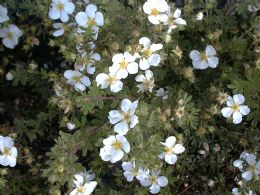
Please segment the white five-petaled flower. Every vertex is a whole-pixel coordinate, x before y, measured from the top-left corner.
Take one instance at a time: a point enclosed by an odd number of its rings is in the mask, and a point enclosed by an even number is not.
[[[0,29],[0,37],[3,38],[2,41],[3,45],[8,48],[13,49],[18,43],[19,36],[20,37],[21,37],[23,33],[22,32],[17,26],[13,24],[9,24],[8,26]]]
[[[52,0],[51,7],[49,11],[49,17],[54,20],[59,19],[63,22],[67,22],[69,20],[69,16],[68,15],[72,14],[74,12],[75,6],[73,3],[68,0]]]
[[[154,88],[154,83],[153,72],[149,70],[146,70],[145,73],[145,75],[137,75],[135,78],[135,79],[137,82],[141,82],[142,83],[137,85],[137,86],[139,90],[138,91],[138,92],[142,92],[142,93],[146,91],[152,92],[153,86]]]
[[[176,144],[176,140],[175,136],[171,136],[166,139],[165,144],[164,142],[160,142],[161,144],[165,146],[165,152],[164,152],[161,154],[159,156],[160,159],[165,159],[166,162],[172,165],[173,164],[175,164],[177,160],[177,154],[180,154],[184,152],[185,150],[185,148],[180,144]]]
[[[82,64],[77,64],[75,65],[75,69],[78,70],[83,71],[86,67],[87,72],[90,74],[94,74],[96,69],[95,70],[95,66],[93,66],[96,62],[101,60],[101,55],[99,53],[95,53],[92,51],[89,53],[88,53],[85,51],[83,51],[81,55],[81,56],[83,60],[82,59]]]
[[[146,37],[142,37],[139,41],[139,44],[143,47],[141,51],[141,58],[139,64],[141,70],[146,70],[150,68],[150,66],[158,66],[160,62],[161,59],[159,54],[156,54],[155,52],[162,49],[163,47],[163,45],[161,43],[157,44],[152,44],[150,39]]]
[[[7,14],[8,14],[8,12],[7,8],[2,6],[1,4],[0,7],[0,24],[4,22],[9,20],[9,18]]]
[[[64,34],[64,24],[62,23],[54,23],[53,26],[55,30],[53,33],[53,36],[58,37]]]
[[[173,30],[179,26],[181,25],[185,25],[187,24],[185,20],[180,17],[181,15],[181,10],[177,8],[173,14],[170,12],[169,11],[169,16],[167,21],[164,23],[169,26],[169,28],[167,32],[167,33],[171,33],[172,31]]]
[[[245,99],[243,95],[241,94],[237,94],[233,96],[233,99],[230,95],[227,100],[227,105],[228,107],[223,108],[221,111],[222,115],[227,118],[231,117],[233,114],[233,122],[234,124],[238,124],[241,123],[243,114],[244,115],[248,115],[250,111],[250,109],[248,106],[244,105]]]
[[[256,161],[256,157],[255,154],[244,152],[242,152],[240,156],[240,159],[234,161],[233,164],[235,167],[239,168],[239,169],[242,173],[242,178],[243,178],[248,181],[252,180],[253,176],[256,175],[254,176],[260,175],[260,160]]]
[[[3,166],[9,166],[14,167],[16,165],[17,151],[16,147],[14,147],[14,143],[11,137],[6,137],[0,136],[0,153],[1,151],[0,158],[0,164]]]
[[[67,80],[67,83],[73,86],[74,86],[74,88],[78,91],[83,91],[88,87],[91,85],[91,81],[90,80],[87,76],[83,76],[81,72],[73,70],[67,70],[64,72],[64,76]]]
[[[156,170],[152,170],[147,180],[149,185],[147,186],[151,186],[148,188],[150,189],[150,193],[155,194],[159,193],[161,187],[164,187],[168,185],[168,179],[164,176],[160,176],[160,171]]]
[[[162,97],[162,99],[168,99],[169,91],[168,90],[164,90],[164,88],[159,88],[156,92],[156,96],[158,97]]]
[[[138,71],[138,64],[134,61],[136,60],[136,56],[131,55],[129,52],[125,52],[124,54],[120,53],[119,54],[115,54],[112,59],[113,65],[109,68],[110,72],[116,72],[116,77],[120,79],[122,78],[126,78],[128,75],[129,74],[136,74]]]
[[[132,162],[123,162],[122,165],[122,167],[124,171],[124,173],[123,173],[126,178],[128,182],[132,182],[134,178],[135,178],[140,181],[141,184],[145,183],[142,181],[147,180],[149,174],[149,170],[148,169],[144,169],[140,167],[138,169],[136,166],[135,162],[131,163]]]
[[[100,153],[101,159],[105,161],[109,161],[112,163],[114,163],[122,159],[124,155],[124,153],[129,153],[130,151],[130,145],[126,138],[122,135],[112,135],[107,138],[103,140],[104,147],[100,149]]]
[[[143,10],[145,13],[149,15],[148,18],[149,21],[153,24],[159,24],[160,22],[164,22],[166,21],[168,17],[166,13],[169,8],[169,7],[166,1],[164,0],[147,0],[147,2],[145,2],[143,6]]]
[[[192,50],[189,55],[192,60],[193,67],[196,69],[205,69],[209,67],[214,68],[216,68],[219,63],[219,60],[217,56],[216,58],[216,53],[215,49],[210,45],[207,45],[207,46],[204,52],[200,52],[196,50]]]
[[[101,73],[96,76],[96,78],[97,86],[101,85],[101,89],[105,89],[109,87],[110,87],[110,90],[115,93],[121,91],[123,87],[123,83],[116,77],[116,73],[114,72],[110,72],[109,74]]]
[[[85,12],[78,12],[75,17],[75,19],[78,25],[86,28],[89,27],[90,27],[94,30],[96,30],[97,27],[105,25],[104,24],[104,18],[102,13],[101,12],[97,12],[97,6],[93,4],[90,4],[86,7]]]
[[[137,107],[138,101],[131,102],[131,101],[127,99],[123,99],[121,105],[121,109],[122,111],[113,110],[109,112],[109,119],[111,124],[115,124],[114,129],[115,132],[121,135],[126,135],[127,131],[128,133],[129,128],[133,128],[139,121],[138,120],[138,116],[134,115],[135,111]]]
[[[74,174],[75,180],[72,181],[74,181],[75,189],[69,194],[72,195],[90,195],[94,190],[97,184],[97,182],[95,181],[91,181],[93,177],[92,175],[86,175],[85,177],[85,174],[80,173],[75,175]],[[86,181],[84,181],[84,176],[85,178]],[[88,179],[91,178],[91,180]]]

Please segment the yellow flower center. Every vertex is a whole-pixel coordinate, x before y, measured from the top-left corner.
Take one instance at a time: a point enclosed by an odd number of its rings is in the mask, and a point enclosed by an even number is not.
[[[151,181],[153,184],[157,183],[157,177],[153,176],[151,177]]]
[[[149,58],[153,53],[153,51],[149,49],[148,49],[144,51],[143,54],[145,58]]]
[[[203,61],[208,61],[208,57],[206,53],[202,53],[200,56],[200,60]]]
[[[88,21],[88,25],[91,26],[96,26],[97,24],[95,19],[93,18],[89,18]]]
[[[120,63],[119,64],[121,69],[127,69],[127,67],[129,63],[124,60]]]
[[[160,11],[155,8],[154,7],[151,11],[151,15],[154,16],[156,16],[160,14]]]
[[[60,11],[64,10],[65,5],[64,4],[64,3],[59,2],[57,5],[57,9]]]
[[[240,105],[236,104],[232,106],[233,111],[240,111]]]
[[[116,140],[112,145],[116,150],[118,150],[122,149],[122,143],[120,141]]]
[[[139,175],[138,171],[136,170],[135,169],[132,173],[134,177],[135,175],[135,177]]]
[[[77,188],[77,193],[84,193],[85,191],[85,190],[82,186]]]
[[[153,88],[154,84],[153,81],[149,80],[146,79],[144,82],[144,88],[146,89]]]
[[[166,147],[165,150],[167,154],[173,154],[174,153],[173,148],[169,147]]]
[[[110,85],[115,83],[116,82],[116,78],[113,76],[109,76],[109,79],[108,77],[107,81]]]
[[[13,32],[9,32],[11,31],[7,32],[7,36],[6,36],[8,39],[12,39],[14,35],[13,36]]]
[[[127,112],[128,113],[124,113],[123,117],[126,122],[127,120],[128,124],[131,120],[131,115]]]
[[[82,78],[79,76],[75,76],[74,75],[73,80],[78,83],[82,81],[80,79]]]
[[[11,154],[11,149],[4,147],[3,154],[3,155],[7,156],[11,156],[12,152]]]
[[[256,170],[256,166],[254,165],[249,165],[249,166],[248,170],[252,172],[255,172]]]

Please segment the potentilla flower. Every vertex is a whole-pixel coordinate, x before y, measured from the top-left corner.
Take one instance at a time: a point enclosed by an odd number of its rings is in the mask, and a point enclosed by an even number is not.
[[[0,29],[0,37],[2,38],[2,42],[4,46],[10,49],[14,49],[14,48],[18,43],[19,36],[20,37],[21,37],[23,33],[22,32],[17,26],[13,24],[9,24],[8,26]]]
[[[142,93],[146,91],[152,92],[153,86],[154,88],[154,83],[153,72],[149,70],[146,70],[145,73],[145,75],[139,75],[135,77],[135,79],[137,82],[141,82],[141,84],[138,84],[137,87],[139,88],[138,92],[142,92]]]
[[[217,98],[217,100],[221,105],[225,103],[226,101],[227,103],[228,97],[229,97],[227,93],[221,92],[219,92],[219,94]]]
[[[149,170],[141,168],[142,167],[137,168],[135,162],[131,163],[133,162],[123,162],[122,165],[122,167],[124,171],[124,173],[123,173],[126,178],[128,182],[132,182],[134,178],[135,178],[141,182],[142,183],[143,183],[142,180],[146,180],[148,179],[149,171]]]
[[[80,64],[76,64],[75,67],[76,71],[77,70],[83,71],[86,67],[87,72],[90,74],[94,74],[95,72],[95,67],[93,65],[97,62],[101,60],[101,57],[99,53],[95,53],[92,51],[89,53],[88,54],[85,50],[81,55],[82,61]]]
[[[169,7],[166,1],[164,0],[147,0],[143,6],[143,11],[150,16],[148,16],[148,20],[153,24],[159,24],[160,22],[164,22],[166,21],[168,17],[166,13],[169,8]]]
[[[233,166],[237,167],[242,173],[242,178],[243,178],[248,181],[252,180],[253,177],[259,175],[260,173],[260,160],[256,161],[256,157],[255,154],[244,152],[242,152],[240,156],[240,159],[236,160],[233,162]]]
[[[180,154],[184,152],[185,150],[185,148],[180,144],[176,144],[176,138],[175,136],[171,136],[166,139],[165,144],[164,142],[160,142],[161,144],[165,146],[165,152],[164,152],[160,155],[159,156],[160,159],[165,159],[166,162],[172,165],[173,164],[175,164],[178,158],[177,159],[177,154]]]
[[[59,19],[63,22],[67,22],[69,20],[69,16],[68,15],[72,14],[74,12],[75,6],[73,3],[68,0],[52,0],[51,7],[49,11],[49,17],[54,20]]]
[[[238,124],[241,123],[243,114],[244,115],[248,115],[250,111],[250,109],[248,106],[244,105],[245,99],[243,95],[241,94],[237,94],[233,96],[233,99],[230,95],[227,100],[227,105],[228,107],[223,108],[221,111],[222,115],[227,118],[231,117],[233,114],[233,122],[234,124]]]
[[[161,99],[168,99],[169,90],[168,92],[168,90],[164,90],[164,88],[160,88],[160,89],[156,91],[156,96],[161,97],[163,98]]]
[[[14,143],[11,137],[6,137],[0,136],[0,153],[1,151],[0,158],[0,164],[3,166],[7,166],[14,167],[16,165],[17,151],[16,147],[14,147]]]
[[[74,86],[74,88],[78,91],[83,91],[88,87],[92,84],[91,83],[90,79],[86,76],[82,75],[82,73],[78,71],[72,70],[67,70],[64,72],[64,76],[67,80],[67,83],[73,86]]]
[[[5,22],[6,21],[10,20],[9,19],[8,15],[8,11],[6,7],[3,7],[1,4],[0,7],[0,24]]]
[[[75,179],[76,180],[72,180],[74,181],[75,189],[69,194],[72,195],[90,195],[94,190],[97,184],[97,182],[95,181],[89,181],[86,177],[85,180],[87,181],[84,181],[84,175],[81,173],[74,175]]]
[[[110,90],[115,93],[121,91],[123,87],[123,83],[116,77],[116,73],[114,72],[110,72],[109,74],[101,73],[96,76],[96,78],[97,86],[101,85],[101,89],[105,89],[109,87],[110,87]]]
[[[172,31],[173,30],[177,28],[178,26],[185,25],[187,24],[185,20],[180,17],[181,15],[181,10],[177,8],[173,14],[170,11],[168,14],[168,19],[165,23],[165,25],[168,25],[169,27],[168,31],[167,32],[167,33],[171,33]]]
[[[161,43],[157,44],[152,44],[150,39],[146,37],[142,37],[139,41],[139,44],[142,45],[141,56],[140,56],[141,58],[139,64],[141,70],[146,70],[150,68],[150,66],[158,66],[160,62],[161,59],[159,54],[156,54],[155,52],[162,49],[163,47],[163,45]]]
[[[62,23],[54,23],[53,26],[55,30],[53,33],[53,36],[57,37],[63,35],[64,33],[64,24]]]
[[[202,20],[204,16],[203,12],[199,12],[196,16],[196,20]]]
[[[119,53],[120,54],[115,54],[112,59],[113,65],[109,68],[110,72],[116,72],[116,77],[120,79],[122,78],[126,78],[128,75],[129,74],[136,74],[138,71],[138,64],[135,62],[136,58],[136,57],[132,55],[128,52],[123,53],[125,54]]]
[[[164,176],[160,176],[160,171],[156,170],[152,170],[148,178],[150,193],[155,194],[159,193],[161,187],[166,187],[168,184],[168,179]]]
[[[204,52],[200,52],[196,50],[191,51],[189,55],[192,60],[193,67],[196,69],[205,69],[209,67],[214,68],[216,68],[219,63],[219,60],[217,56],[216,58],[216,52],[214,48],[210,45],[207,45],[207,46]]]
[[[115,124],[114,129],[115,132],[121,135],[125,135],[128,131],[130,128],[134,128],[137,123],[139,122],[138,120],[138,116],[134,115],[136,109],[138,104],[138,101],[131,102],[131,101],[127,99],[123,99],[121,105],[121,111],[113,110],[109,112],[109,119],[111,124]]]
[[[122,159],[124,155],[124,153],[129,153],[130,151],[130,145],[126,138],[124,136],[120,135],[112,135],[105,139],[103,141],[104,147],[100,149],[100,153],[101,159],[105,161],[109,161],[112,163],[114,163]]]
[[[93,28],[96,28],[104,25],[104,18],[102,13],[101,12],[97,12],[97,6],[93,4],[90,4],[86,7],[85,12],[78,12],[76,15],[75,19],[78,25],[86,28],[89,27],[93,29],[93,30],[97,30]]]

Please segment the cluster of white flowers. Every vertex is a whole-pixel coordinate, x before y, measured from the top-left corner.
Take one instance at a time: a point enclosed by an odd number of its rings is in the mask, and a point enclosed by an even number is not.
[[[171,8],[170,7],[165,0],[147,0],[143,6],[143,11],[148,15],[148,19],[152,24],[157,25],[161,23],[168,26],[168,30],[167,33],[170,33],[179,26],[181,26],[186,25],[186,21],[180,17],[181,15],[181,10],[177,8],[174,12],[174,13],[171,12]]]
[[[227,118],[233,116],[233,122],[234,124],[238,124],[242,122],[242,117],[249,114],[250,110],[249,106],[243,105],[245,101],[245,97],[241,94],[237,94],[233,96],[234,97],[228,96],[227,101],[227,103],[226,103],[228,107],[223,108],[221,111],[222,115]]]
[[[150,193],[155,194],[159,193],[161,187],[164,187],[168,185],[168,179],[164,176],[160,176],[160,171],[158,170],[150,170],[146,168],[138,167],[136,166],[135,162],[123,162],[122,165],[122,167],[124,171],[124,173],[123,173],[126,178],[128,182],[132,182],[135,177],[140,183],[143,187],[149,187],[150,191]]]
[[[11,137],[6,137],[0,136],[0,153],[1,151],[0,158],[0,164],[3,166],[7,166],[14,167],[16,165],[17,151],[16,147],[14,147],[14,143]]]
[[[2,28],[1,24],[8,21],[9,19],[8,12],[7,8],[0,5],[0,37],[2,38],[2,42],[4,46],[10,49],[14,49],[15,47],[18,43],[19,37],[21,37],[23,33],[22,32],[15,24],[8,24],[7,26],[3,26]]]
[[[109,74],[101,73],[96,76],[97,87],[101,85],[102,90],[110,87],[111,91],[115,93],[121,91],[123,87],[123,83],[120,79],[125,79],[130,74],[134,74],[138,73],[139,67],[141,70],[145,70],[145,75],[136,75],[135,80],[141,83],[137,85],[138,89],[138,92],[143,92],[147,91],[151,92],[154,86],[154,82],[153,73],[151,70],[147,70],[152,66],[159,66],[161,59],[160,55],[155,52],[161,50],[164,46],[161,44],[152,44],[150,39],[146,37],[139,38],[139,43],[142,48],[139,53],[131,54],[127,52],[115,54],[112,58],[113,65],[109,67]],[[135,60],[139,59],[138,64]]]
[[[259,174],[260,176],[260,159],[256,160],[256,155],[252,153],[249,153],[245,151],[246,152],[242,152],[240,156],[240,159],[234,161],[233,164],[235,167],[239,168],[239,169],[242,173],[242,178],[246,180],[247,181],[251,181],[253,177],[258,177]]]
[[[74,175],[75,179],[74,181],[75,189],[69,194],[72,195],[89,195],[93,192],[96,187],[97,183],[96,181],[91,181],[95,179],[95,173],[92,173],[94,172],[90,170],[86,172],[77,173],[79,174]]]

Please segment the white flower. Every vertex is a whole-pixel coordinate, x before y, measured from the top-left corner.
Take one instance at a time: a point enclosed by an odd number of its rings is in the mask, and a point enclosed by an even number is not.
[[[209,67],[214,68],[216,68],[219,63],[219,60],[217,56],[216,58],[216,52],[214,48],[210,45],[207,45],[205,52],[200,52],[196,50],[191,51],[189,55],[192,60],[193,67],[196,69],[205,69]]]
[[[159,193],[161,187],[164,187],[168,185],[168,179],[164,176],[159,176],[160,172],[161,171],[153,170],[152,169],[151,173],[148,178],[150,193],[155,194]]]
[[[53,32],[53,36],[57,37],[63,35],[64,33],[64,27],[63,23],[54,23],[53,25],[54,29],[57,29]]]
[[[185,150],[185,148],[180,144],[176,144],[176,140],[175,136],[171,136],[166,139],[165,144],[164,142],[160,142],[161,144],[165,146],[165,152],[164,152],[158,157],[161,159],[165,159],[166,162],[172,165],[173,164],[175,164],[177,160],[177,154],[180,154],[184,152]]]
[[[244,105],[245,99],[243,95],[241,94],[237,94],[233,96],[233,98],[230,96],[228,97],[227,104],[228,107],[223,108],[221,111],[222,115],[227,118],[231,117],[232,114],[233,116],[233,122],[234,124],[238,124],[241,123],[243,114],[244,115],[248,115],[250,111],[250,109],[248,106]]]
[[[81,72],[72,70],[67,70],[64,72],[64,76],[67,80],[67,83],[73,86],[74,86],[74,88],[78,91],[84,91],[86,88],[87,87],[91,85],[91,81],[90,80],[87,76],[83,76]]]
[[[123,83],[117,78],[116,77],[116,73],[114,72],[110,72],[109,74],[101,73],[96,76],[96,78],[97,86],[101,85],[101,89],[105,89],[109,87],[110,87],[111,91],[116,93],[117,92],[121,91],[123,87]]]
[[[51,7],[49,11],[49,17],[54,20],[59,19],[59,17],[62,22],[67,22],[69,20],[69,16],[68,15],[72,14],[74,12],[75,6],[73,3],[68,0],[52,0]]]
[[[9,19],[8,14],[7,16],[8,12],[7,8],[2,6],[1,4],[0,6],[0,24],[5,22],[6,21],[10,20]]]
[[[146,37],[142,37],[139,41],[139,44],[143,46],[142,50],[140,51],[142,52],[141,57],[139,64],[141,70],[146,70],[150,68],[150,66],[158,66],[160,62],[161,59],[159,54],[156,54],[155,52],[162,49],[163,47],[163,45],[159,43],[160,44],[151,44],[151,43],[150,39]]]
[[[204,15],[203,12],[199,12],[196,16],[196,20],[202,20]]]
[[[103,26],[104,24],[104,18],[102,13],[101,12],[97,12],[97,6],[93,4],[90,4],[86,7],[85,12],[78,12],[75,17],[75,19],[78,25],[86,28],[89,27],[91,27],[96,33],[96,29],[92,28],[94,27]]]
[[[78,174],[74,175],[74,176],[76,180],[73,180],[75,185],[75,189],[69,194],[72,195],[90,195],[94,190],[97,184],[97,182],[95,181],[85,181],[87,183],[84,183],[84,177],[82,174]]]
[[[164,22],[166,21],[168,17],[166,13],[169,8],[169,7],[166,1],[164,0],[147,0],[143,6],[143,11],[150,16],[148,16],[148,20],[153,24],[159,24],[160,22]]]
[[[238,188],[232,188],[232,195],[241,195],[241,191],[240,193]]]
[[[75,65],[75,69],[78,70],[83,71],[86,67],[87,72],[90,74],[94,74],[95,72],[95,67],[93,66],[96,62],[101,60],[101,58],[100,54],[96,53],[95,54],[92,50],[90,53],[85,52],[87,51],[82,51],[82,55],[81,56],[83,60],[83,64],[77,64]]]
[[[154,83],[153,72],[149,70],[146,70],[145,73],[145,75],[139,75],[135,77],[135,79],[137,82],[141,82],[141,84],[138,84],[137,87],[139,88],[138,92],[142,92],[142,93],[146,91],[152,92],[153,86],[154,88]]]
[[[124,136],[120,135],[112,135],[107,138],[103,140],[104,147],[100,149],[100,153],[101,159],[105,161],[109,161],[112,163],[114,163],[122,159],[124,155],[124,153],[129,153],[130,151],[130,145],[126,138]]]
[[[22,32],[17,26],[13,24],[9,24],[8,26],[0,29],[0,37],[3,38],[2,42],[5,47],[12,49],[18,44],[18,40],[20,36],[21,37],[23,33]]]
[[[156,91],[156,96],[158,97],[162,97],[162,99],[168,99],[168,96],[169,92],[167,89],[165,92],[164,88],[160,88],[160,89]]]
[[[134,161],[133,163],[130,162],[123,162],[122,165],[122,167],[124,171],[124,173],[123,173],[125,177],[126,177],[128,182],[132,182],[134,178],[138,179],[141,183],[142,184],[144,183],[143,180],[147,180],[149,174],[149,170],[148,170],[141,168],[137,168]]]
[[[171,33],[173,29],[177,28],[180,25],[185,25],[187,24],[185,20],[180,17],[181,15],[181,10],[177,8],[173,14],[171,13],[169,13],[169,15],[168,20],[164,23],[169,26],[169,28],[167,32],[167,33]]]
[[[70,122],[66,124],[68,129],[71,130],[73,130],[75,128],[75,124],[74,123],[70,123]]]
[[[138,71],[138,64],[135,62],[134,62],[136,59],[136,57],[132,55],[128,52],[123,53],[125,54],[119,53],[120,54],[115,54],[112,59],[113,63],[113,65],[109,68],[110,72],[116,72],[116,77],[120,79],[122,78],[126,78],[128,75],[129,74],[136,74]]]
[[[0,153],[1,151],[0,158],[0,164],[3,166],[7,166],[14,167],[16,165],[17,151],[16,147],[14,147],[14,143],[12,139],[13,138],[0,136]]]
[[[9,71],[6,75],[6,80],[10,81],[13,80],[14,77],[12,73],[10,72]]]
[[[139,121],[138,120],[138,116],[134,115],[135,111],[137,107],[138,101],[134,101],[133,104],[130,100],[126,99],[123,99],[121,105],[121,109],[122,111],[113,110],[109,112],[109,119],[111,124],[116,124],[114,127],[114,131],[119,134],[121,135],[125,135],[128,132],[129,128],[133,128]]]

